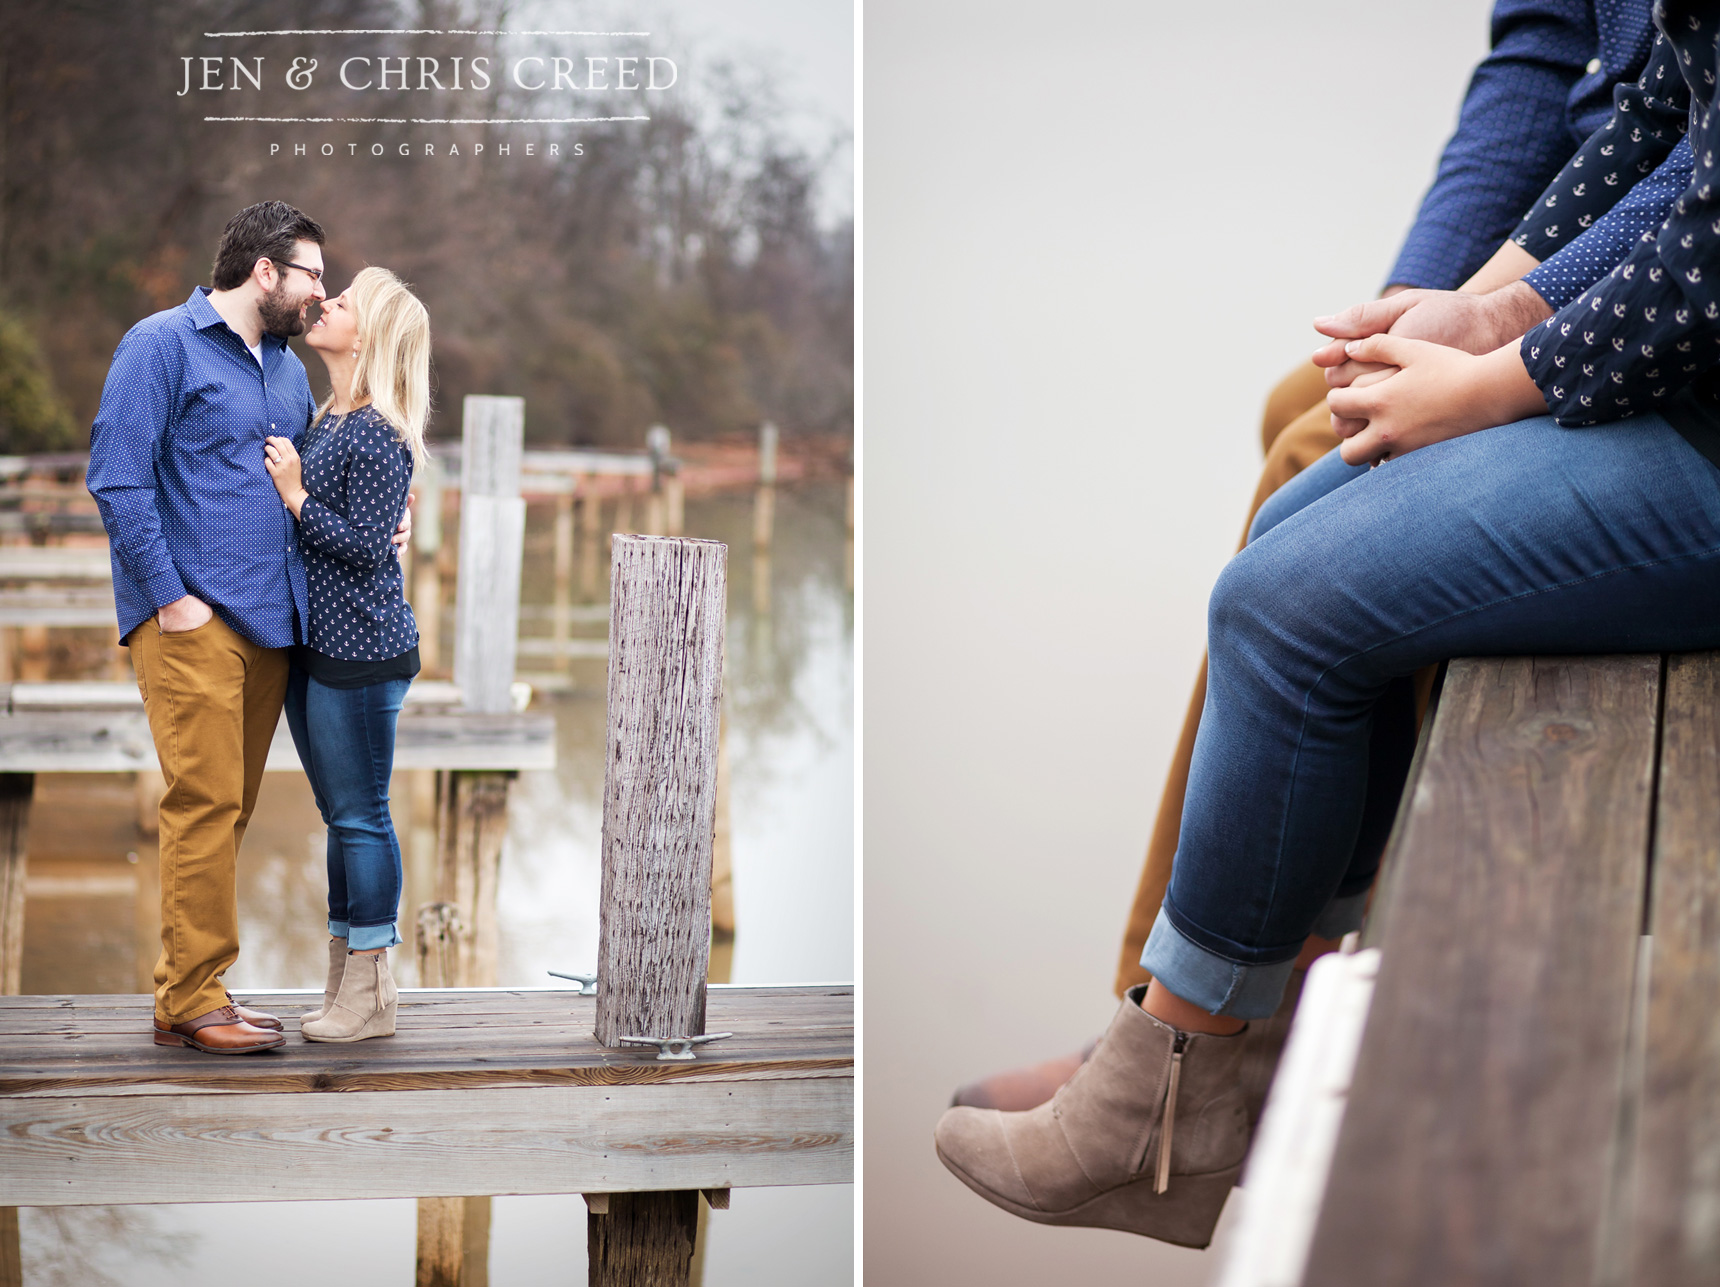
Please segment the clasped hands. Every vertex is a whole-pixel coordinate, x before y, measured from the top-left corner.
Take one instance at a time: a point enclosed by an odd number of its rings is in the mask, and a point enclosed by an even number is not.
[[[1545,403],[1522,363],[1516,345],[1522,335],[1551,311],[1528,284],[1517,281],[1487,295],[1460,291],[1405,290],[1314,320],[1315,329],[1333,339],[1314,353],[1313,362],[1326,369],[1329,408],[1342,459],[1350,465],[1372,464],[1443,440],[1545,412]]]

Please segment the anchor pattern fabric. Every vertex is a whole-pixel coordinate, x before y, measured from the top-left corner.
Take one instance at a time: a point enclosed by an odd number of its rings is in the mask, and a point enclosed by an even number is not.
[[[300,509],[299,526],[310,596],[309,647],[326,656],[352,661],[386,660],[402,655],[419,643],[415,619],[404,598],[403,571],[390,541],[405,511],[412,470],[412,452],[374,406],[364,406],[342,416],[325,415],[309,428],[301,449],[303,484],[308,494]]]
[[[1561,308],[1625,258],[1642,233],[1658,228],[1692,179],[1693,159],[1687,137],[1690,94],[1679,70],[1677,53],[1663,35],[1657,35],[1641,78],[1615,86],[1613,112],[1606,124],[1594,132],[1527,212],[1511,240],[1542,262],[1524,278],[1553,309]]]
[[[1490,52],[1477,67],[1466,92],[1456,129],[1443,150],[1436,173],[1385,283],[1441,289],[1453,289],[1474,273],[1512,232],[1523,213],[1577,147],[1609,118],[1615,84],[1635,80],[1647,62],[1655,33],[1648,0],[1494,0],[1490,22]]]
[[[1674,52],[1680,75],[1691,96],[1689,136],[1694,162],[1693,180],[1660,227],[1644,232],[1621,264],[1523,338],[1519,351],[1559,424],[1575,427],[1620,419],[1662,405],[1720,363],[1720,174],[1720,104],[1717,100],[1719,18],[1712,3],[1657,3],[1655,17]]]

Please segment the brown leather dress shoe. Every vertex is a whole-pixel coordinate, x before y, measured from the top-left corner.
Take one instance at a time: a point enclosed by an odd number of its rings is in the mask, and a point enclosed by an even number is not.
[[[234,1007],[224,1006],[176,1025],[168,1025],[159,1019],[154,1020],[154,1044],[168,1046],[183,1046],[214,1054],[250,1054],[285,1045],[284,1033],[257,1028],[243,1021]]]
[[[276,1031],[284,1031],[284,1025],[278,1017],[259,1010],[252,1009],[240,1003],[228,991],[227,995],[229,1006],[234,1009],[242,1020],[254,1027]]]

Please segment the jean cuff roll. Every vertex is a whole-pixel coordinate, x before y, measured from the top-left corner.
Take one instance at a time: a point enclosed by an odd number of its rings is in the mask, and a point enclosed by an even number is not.
[[[1192,942],[1175,927],[1161,907],[1143,951],[1140,964],[1177,997],[1197,1005],[1209,1013],[1249,1020],[1268,1018],[1276,1012],[1295,963],[1294,958],[1272,964],[1250,965],[1228,960]]]
[[[1313,935],[1328,939],[1340,939],[1349,933],[1359,930],[1364,922],[1370,890],[1364,890],[1356,894],[1334,898],[1319,915],[1312,930]]]
[[[331,918],[328,922],[328,931],[331,937],[344,939],[349,937],[350,927],[348,922]]]
[[[347,938],[350,951],[360,951],[392,947],[404,941],[398,936],[394,923],[377,926],[352,926]]]

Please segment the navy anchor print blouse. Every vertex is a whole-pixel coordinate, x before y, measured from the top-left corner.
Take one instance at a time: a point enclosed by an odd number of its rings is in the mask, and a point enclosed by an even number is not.
[[[314,652],[345,661],[381,661],[401,656],[416,646],[419,638],[411,607],[405,602],[401,562],[395,556],[390,541],[405,511],[412,470],[411,450],[371,405],[340,416],[326,415],[310,427],[300,445],[303,481],[308,496],[300,508],[299,529],[306,569],[310,607],[307,640]]]
[[[1667,408],[1720,362],[1720,187],[1716,171],[1720,145],[1716,42],[1720,34],[1720,15],[1715,4],[1676,0],[1656,5],[1656,17],[1674,51],[1689,99],[1689,138],[1694,160],[1694,179],[1660,227],[1648,230],[1613,270],[1521,340],[1521,356],[1559,424],[1577,426],[1616,420],[1650,409]],[[1674,424],[1689,435],[1681,415],[1673,415]]]

